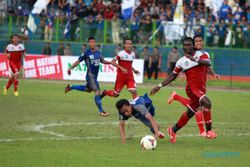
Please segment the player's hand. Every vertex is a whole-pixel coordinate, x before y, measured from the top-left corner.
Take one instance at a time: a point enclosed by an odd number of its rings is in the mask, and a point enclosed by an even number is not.
[[[161,87],[157,86],[153,88],[150,92],[150,96],[154,95],[159,91]]]
[[[141,73],[137,70],[134,70],[134,73],[139,75]]]
[[[218,74],[216,74],[214,75],[216,79],[220,80],[220,75]]]
[[[127,69],[126,69],[122,67],[120,68],[122,72],[122,73],[127,74]]]
[[[71,69],[68,69],[67,72],[68,75],[71,75]]]

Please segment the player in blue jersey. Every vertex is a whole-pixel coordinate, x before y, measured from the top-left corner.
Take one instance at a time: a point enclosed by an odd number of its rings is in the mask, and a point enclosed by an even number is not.
[[[120,68],[126,74],[127,70],[115,63],[110,62],[105,60],[104,59],[100,51],[96,50],[96,41],[94,37],[89,37],[88,40],[89,45],[89,49],[85,51],[71,67],[67,70],[68,75],[71,75],[71,70],[77,66],[84,60],[87,67],[86,82],[88,83],[85,85],[70,85],[68,84],[65,89],[65,93],[69,92],[71,90],[75,90],[87,92],[92,92],[92,90],[95,94],[95,98],[94,99],[99,111],[101,117],[102,116],[108,116],[109,114],[110,113],[104,111],[102,107],[102,104],[100,96],[100,88],[99,84],[97,80],[99,69],[99,67],[100,63],[107,64],[111,64],[118,68]]]
[[[133,116],[137,119],[139,120],[148,127],[149,127],[151,132],[154,133],[155,138],[164,138],[165,135],[159,131],[159,127],[157,123],[153,117],[154,117],[155,113],[155,108],[153,104],[152,105],[152,100],[149,98],[147,94],[143,95],[145,96],[140,96],[135,99],[131,101],[124,99],[117,101],[116,106],[119,112],[119,119],[120,121],[119,126],[121,139],[123,144],[127,143],[126,142],[125,127],[125,121],[129,119],[129,118]]]

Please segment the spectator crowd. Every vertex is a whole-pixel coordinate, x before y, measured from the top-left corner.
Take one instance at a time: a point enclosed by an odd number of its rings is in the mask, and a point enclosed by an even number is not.
[[[113,0],[109,1],[105,0],[52,0],[47,9],[40,15],[41,19],[40,23],[41,35],[41,40],[52,41],[55,28],[55,20],[58,19],[60,28],[59,30],[63,31],[68,23],[70,23],[69,33],[63,35],[70,41],[78,41],[80,35],[80,21],[87,25],[88,36],[95,36],[99,42],[103,41],[104,35],[105,19],[107,22],[108,32],[107,37],[109,42],[119,44],[125,38],[130,37],[134,43],[141,44],[146,44],[156,28],[160,28],[155,37],[157,44],[165,45],[169,43],[165,40],[164,29],[161,25],[162,21],[174,22],[174,15],[178,0],[141,0],[138,7],[133,11],[131,19],[124,20],[121,13],[122,0]],[[191,36],[198,34],[202,35],[206,40],[207,46],[246,48],[250,48],[250,0],[245,0],[183,0],[184,25],[184,35]],[[0,0],[0,26],[3,22],[4,18],[8,15],[16,16],[16,20],[15,24],[22,27],[21,19],[26,26],[27,18],[36,0]],[[218,4],[215,10],[214,1]]]

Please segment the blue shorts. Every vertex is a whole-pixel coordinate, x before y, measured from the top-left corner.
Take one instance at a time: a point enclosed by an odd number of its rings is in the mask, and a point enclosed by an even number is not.
[[[98,83],[97,78],[91,79],[92,78],[87,78],[86,81],[87,81],[86,88],[90,90],[97,91],[101,90],[100,89],[99,82]]]

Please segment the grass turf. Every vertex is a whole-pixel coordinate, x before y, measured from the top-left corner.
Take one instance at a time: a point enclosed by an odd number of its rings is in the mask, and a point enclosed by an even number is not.
[[[149,133],[147,128],[134,119],[130,119],[127,123],[126,128],[126,133],[128,137],[127,144],[122,146],[119,138],[118,119],[118,115],[114,105],[117,99],[106,97],[103,100],[103,108],[112,115],[105,118],[99,116],[94,101],[94,96],[91,94],[73,91],[65,95],[63,91],[65,86],[65,82],[52,81],[20,80],[19,97],[14,97],[12,88],[10,89],[7,96],[0,95],[0,158],[1,166],[6,167],[28,167],[32,166],[41,167],[57,167],[108,166],[110,167],[145,166],[220,166],[224,165],[231,166],[248,166],[250,154],[250,146],[249,142],[250,136],[249,129],[250,121],[249,104],[250,92],[221,90],[208,88],[208,95],[211,99],[213,103],[213,126],[218,135],[217,140],[208,140],[197,136],[198,130],[194,119],[190,120],[187,126],[178,132],[177,143],[174,145],[168,142],[168,137],[166,133],[167,126],[172,125],[176,122],[185,108],[175,101],[172,105],[167,105],[166,101],[171,91],[175,90],[182,95],[185,95],[184,89],[171,87],[163,89],[156,95],[152,99],[156,108],[156,114],[155,118],[166,135],[166,139],[158,140],[158,145],[155,151],[142,151],[139,145],[141,137]],[[138,85],[138,91],[140,95],[150,91],[153,85],[148,82],[143,85]],[[130,98],[129,93],[124,89],[119,98]],[[112,89],[114,84],[107,84],[101,83],[102,88]],[[7,79],[0,79],[1,87],[6,83]],[[37,125],[48,125],[43,127]],[[39,127],[42,131],[38,133]]]

